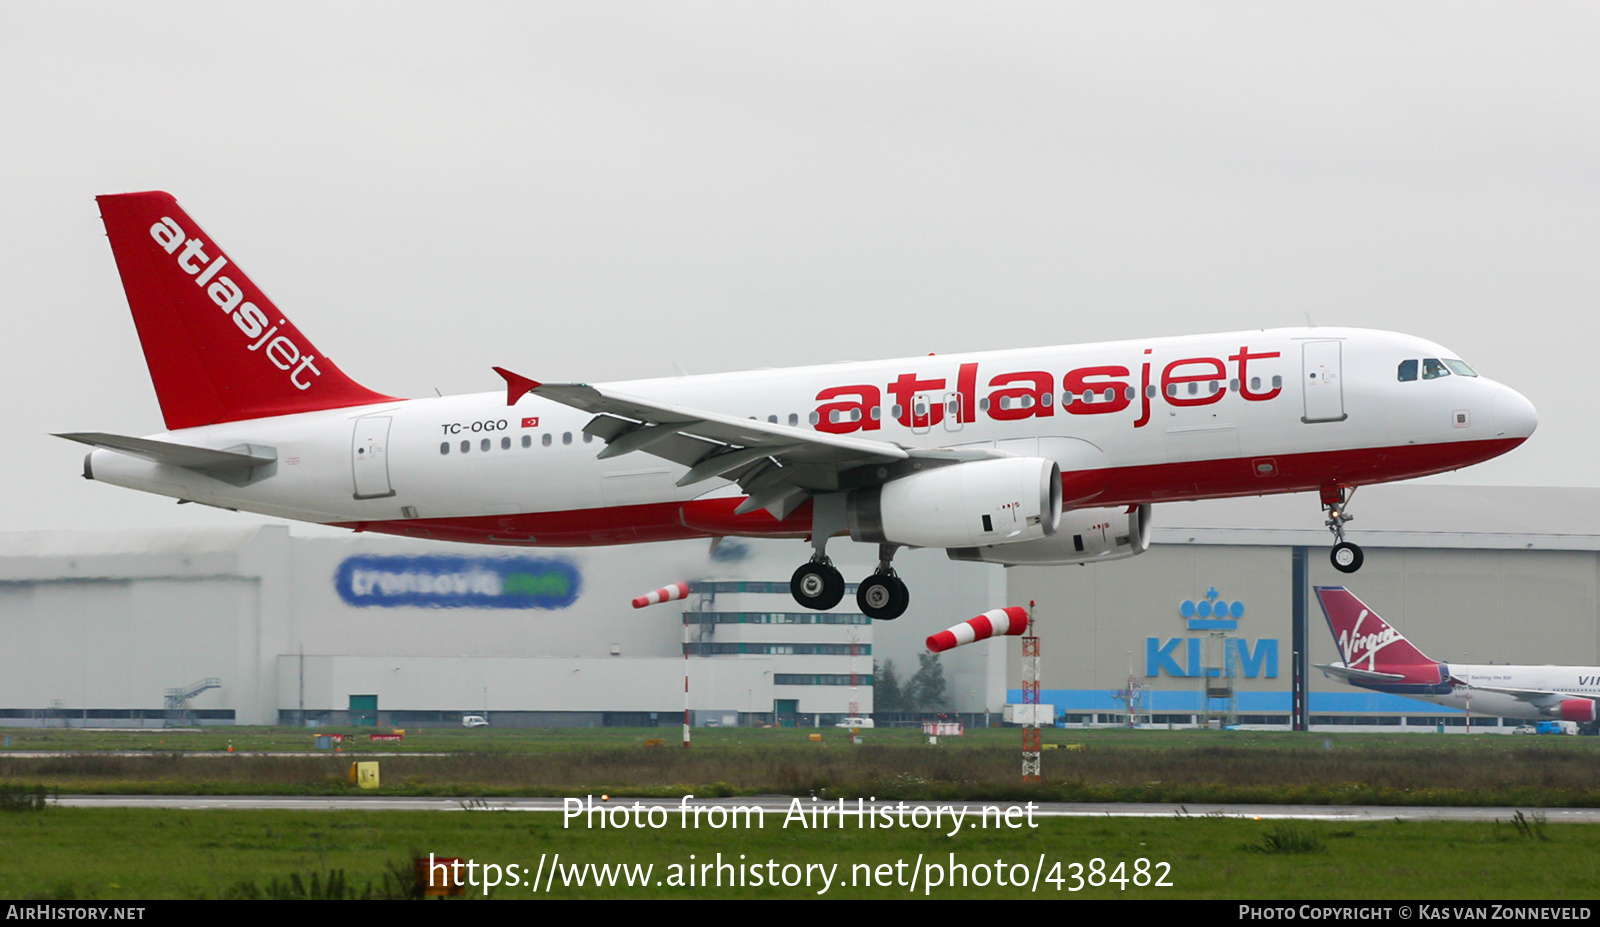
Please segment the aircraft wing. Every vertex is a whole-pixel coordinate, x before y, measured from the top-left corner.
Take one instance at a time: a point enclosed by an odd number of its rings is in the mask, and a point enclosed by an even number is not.
[[[1537,707],[1548,707],[1569,699],[1586,698],[1592,701],[1600,700],[1600,696],[1577,693],[1568,693],[1546,690],[1523,689],[1477,685],[1468,685],[1471,689],[1508,695]]]
[[[1342,664],[1315,664],[1315,668],[1319,669],[1331,676],[1352,684],[1380,684],[1397,682],[1405,679],[1404,675],[1356,669]]]
[[[909,449],[894,443],[846,435],[838,435],[656,401],[582,383],[544,384],[496,367],[507,381],[509,406],[527,392],[596,415],[583,430],[607,442],[601,459],[639,450],[690,468],[677,484],[681,486],[716,477],[736,481],[749,497],[735,511],[740,514],[764,508],[781,520],[811,494],[873,485],[904,474],[911,465],[941,465],[1002,455],[986,449]]]

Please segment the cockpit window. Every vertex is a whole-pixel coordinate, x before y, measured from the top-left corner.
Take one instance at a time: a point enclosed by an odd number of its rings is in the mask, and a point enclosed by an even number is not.
[[[1476,372],[1465,362],[1458,359],[1447,359],[1442,361],[1454,374],[1462,376],[1473,377],[1477,376]]]
[[[1422,379],[1427,380],[1443,377],[1450,375],[1450,371],[1441,360],[1434,358],[1427,358],[1422,361]]]
[[[1399,363],[1397,375],[1399,381],[1403,382],[1407,382],[1416,380],[1418,375],[1418,361],[1415,359],[1409,359]]]

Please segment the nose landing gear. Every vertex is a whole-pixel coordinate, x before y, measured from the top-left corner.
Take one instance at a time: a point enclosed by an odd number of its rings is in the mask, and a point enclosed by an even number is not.
[[[1344,524],[1354,518],[1347,513],[1348,502],[1353,498],[1354,490],[1341,486],[1332,486],[1321,489],[1322,508],[1328,515],[1325,525],[1334,536],[1336,542],[1330,552],[1330,560],[1334,568],[1343,573],[1354,573],[1360,569],[1364,561],[1364,553],[1359,546],[1344,539]]]

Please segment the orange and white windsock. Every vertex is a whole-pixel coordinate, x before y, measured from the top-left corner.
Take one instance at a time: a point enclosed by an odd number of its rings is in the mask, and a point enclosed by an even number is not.
[[[1020,635],[1026,632],[1028,624],[1028,609],[1021,607],[1005,607],[988,611],[979,616],[957,624],[926,639],[926,645],[929,651],[937,653],[993,636]]]
[[[685,582],[680,582],[660,588],[642,596],[636,597],[632,600],[632,606],[637,609],[664,602],[677,600],[685,598],[690,592],[689,584]]]

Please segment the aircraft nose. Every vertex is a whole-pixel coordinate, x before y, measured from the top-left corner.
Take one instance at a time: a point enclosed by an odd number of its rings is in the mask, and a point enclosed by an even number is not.
[[[1530,401],[1513,389],[1502,385],[1494,400],[1494,409],[1495,419],[1500,436],[1525,439],[1531,435],[1537,427],[1538,419],[1537,411]]]

